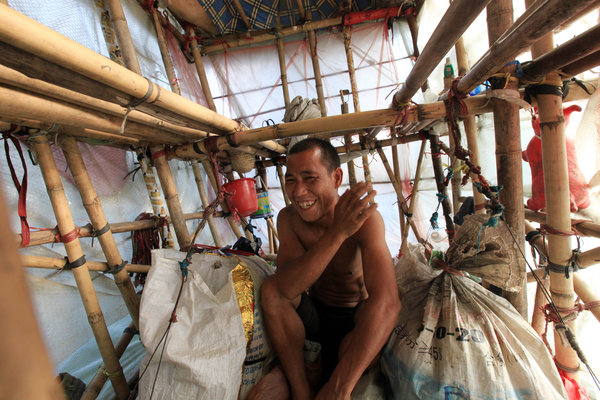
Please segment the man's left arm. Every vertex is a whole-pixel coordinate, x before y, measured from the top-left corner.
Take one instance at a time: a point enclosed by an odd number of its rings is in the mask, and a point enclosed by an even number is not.
[[[392,259],[385,240],[385,229],[383,219],[377,211],[373,216],[368,219],[357,234],[361,249],[365,285],[369,296],[360,306],[355,317],[355,327],[345,338],[340,349],[340,360],[329,381],[318,394],[317,399],[350,399],[350,395],[354,387],[363,373],[378,355],[387,341],[396,322],[401,307],[398,292]]]

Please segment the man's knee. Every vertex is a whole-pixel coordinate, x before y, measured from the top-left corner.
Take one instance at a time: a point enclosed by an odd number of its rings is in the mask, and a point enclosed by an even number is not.
[[[264,312],[269,313],[275,313],[282,308],[290,308],[288,307],[296,308],[300,299],[289,300],[280,291],[275,275],[272,275],[267,277],[263,283],[261,289],[261,304]]]

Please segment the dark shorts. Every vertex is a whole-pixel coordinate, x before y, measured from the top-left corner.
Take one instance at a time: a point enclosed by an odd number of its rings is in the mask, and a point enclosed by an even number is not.
[[[299,305],[296,310],[305,327],[306,339],[320,343],[322,347],[321,353],[322,357],[323,379],[328,380],[338,362],[338,356],[339,348],[343,338],[354,328],[354,318],[358,306],[349,308],[328,306],[322,303],[306,294],[303,294]]]

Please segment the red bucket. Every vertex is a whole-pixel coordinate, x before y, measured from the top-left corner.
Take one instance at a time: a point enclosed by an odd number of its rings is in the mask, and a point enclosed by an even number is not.
[[[227,202],[230,208],[235,208],[241,216],[245,217],[251,215],[258,210],[258,204],[255,183],[254,179],[250,178],[243,178],[241,179],[233,180],[223,185],[223,189],[230,195],[226,196]]]

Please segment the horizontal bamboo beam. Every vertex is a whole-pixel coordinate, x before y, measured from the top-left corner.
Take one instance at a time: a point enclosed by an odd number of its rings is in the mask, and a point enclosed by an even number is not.
[[[577,231],[586,236],[595,237],[600,237],[600,225],[592,222],[582,222],[576,224]],[[537,212],[530,210],[525,209],[525,219],[531,221],[543,224],[547,223],[546,222],[546,213]]]
[[[249,33],[243,37],[236,36],[228,37],[219,40],[214,44],[202,46],[201,52],[206,55],[213,54],[248,45],[254,45],[259,43],[263,43],[267,41],[275,40],[279,37],[285,37],[313,30],[323,29],[342,24],[342,16],[311,22],[305,22],[304,24],[283,28],[278,32],[274,30],[266,32]]]
[[[487,51],[475,64],[471,69],[459,82],[457,88],[460,93],[467,93],[480,83],[498,71],[506,64],[512,60],[519,54],[527,49],[539,39],[596,0],[574,0],[566,2],[562,0],[540,0],[527,9],[514,23]]]
[[[453,0],[423,49],[406,79],[404,85],[395,93],[394,98],[395,104],[402,104],[407,103],[426,81],[429,76],[439,63],[446,55],[470,25],[491,0]]]
[[[8,7],[0,3],[0,41],[4,42],[49,61],[57,64],[114,88],[137,99],[144,99],[148,103],[153,103],[158,107],[206,125],[210,131],[218,133],[233,132],[241,128],[239,123],[167,90],[159,88],[156,84],[76,42]]]
[[[523,80],[535,82],[542,80],[547,74],[600,50],[600,25],[596,25],[585,32],[575,37],[523,66]]]
[[[409,105],[405,110],[405,115],[392,108],[318,118],[275,125],[238,132],[230,137],[230,141],[235,144],[244,145],[255,143],[260,141],[284,138],[307,134],[321,134],[359,130],[376,127],[395,126],[407,123],[414,123],[424,120],[433,120],[445,118],[446,114],[444,102],[436,102],[419,106]],[[464,100],[469,114],[479,114],[490,111],[489,100],[484,96],[474,96]],[[192,145],[184,145],[175,148],[175,154],[180,157],[192,157],[197,154]],[[217,137],[216,144],[219,150],[224,150],[231,147],[225,137]],[[207,154],[204,141],[194,144],[201,152]]]
[[[147,220],[144,220],[129,222],[110,223],[112,233],[120,233],[150,229],[155,226],[155,222],[152,218]],[[30,232],[31,241],[28,247],[38,245],[50,243],[58,243],[57,234],[59,233],[57,228],[53,228],[43,230]],[[93,237],[93,232],[92,228],[89,224],[87,225],[77,227],[79,233],[79,237]],[[184,214],[184,220],[200,219],[203,218],[203,211]],[[22,239],[20,234],[15,234],[15,241],[20,244]],[[221,211],[214,214],[215,217],[220,217],[225,216]],[[169,217],[167,217],[168,222],[170,223]]]
[[[21,254],[20,257],[23,267],[53,269],[62,270],[66,262],[64,258],[43,257],[39,256],[25,255]],[[125,270],[129,273],[147,273],[151,267],[150,265],[136,264],[125,264]],[[108,265],[106,262],[88,261],[85,263],[90,271],[108,272]]]
[[[597,51],[572,63],[565,66],[560,70],[561,75],[565,76],[570,77],[577,75],[583,72],[591,69],[600,65],[600,51]]]

